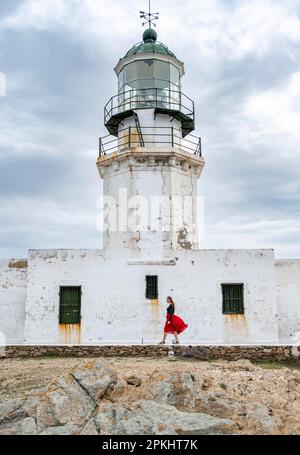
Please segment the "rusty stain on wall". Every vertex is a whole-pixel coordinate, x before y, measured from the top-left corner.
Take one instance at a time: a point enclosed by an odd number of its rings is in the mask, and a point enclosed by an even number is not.
[[[188,233],[186,228],[179,230],[178,235],[177,243],[184,249],[191,250],[192,248],[192,244],[187,238]]]
[[[23,269],[28,267],[28,261],[26,260],[11,260],[8,265],[9,268],[19,269]]]
[[[160,317],[159,304],[159,300],[157,299],[152,299],[151,302],[152,320],[152,322],[156,325],[158,325],[160,322]]]
[[[226,325],[230,325],[230,329],[232,329],[235,331],[242,331],[246,336],[248,333],[248,323],[245,314],[227,314],[229,315],[225,315],[225,321]]]
[[[64,344],[80,344],[81,342],[81,325],[79,324],[59,324],[60,337],[60,341]]]

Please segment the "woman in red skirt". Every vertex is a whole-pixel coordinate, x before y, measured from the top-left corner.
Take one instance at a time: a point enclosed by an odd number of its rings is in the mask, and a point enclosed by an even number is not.
[[[164,344],[168,334],[174,334],[175,338],[175,344],[179,344],[179,342],[178,335],[184,331],[188,326],[180,317],[175,315],[175,305],[173,300],[172,297],[168,296],[167,298],[167,302],[169,305],[167,309],[167,313],[166,320],[167,318],[164,328],[164,332],[163,339],[160,344]]]

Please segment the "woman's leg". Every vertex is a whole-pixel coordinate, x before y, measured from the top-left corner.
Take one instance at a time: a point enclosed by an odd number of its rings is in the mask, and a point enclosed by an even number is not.
[[[174,335],[176,344],[179,344],[179,340],[177,332],[174,332]]]
[[[164,332],[163,336],[163,340],[162,340],[161,344],[164,344],[168,334],[167,332]]]

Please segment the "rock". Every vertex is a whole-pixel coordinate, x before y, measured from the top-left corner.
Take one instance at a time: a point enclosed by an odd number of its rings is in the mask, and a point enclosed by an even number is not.
[[[12,422],[6,422],[1,424],[0,427],[0,436],[5,435],[20,435],[21,433],[21,427],[22,419],[20,420],[15,420]]]
[[[191,347],[187,349],[186,349],[182,352],[181,356],[187,358],[194,358],[200,360],[208,360],[212,357],[211,353],[209,349],[204,347]],[[176,354],[179,355],[181,354]]]
[[[40,398],[36,396],[35,397],[31,397],[27,399],[23,405],[23,408],[28,416],[31,417],[36,417],[37,411],[37,407],[39,403]]]
[[[241,407],[241,403],[235,399],[227,398],[224,393],[216,392],[211,392],[209,393],[198,393],[195,404],[195,409],[199,412],[206,413],[215,417],[224,418],[232,418],[233,415],[238,413]]]
[[[116,372],[105,363],[98,360],[94,365],[90,366],[79,367],[72,371],[72,375],[80,385],[80,386],[84,388],[94,401],[97,402],[104,396],[109,387],[113,384],[117,382],[117,376]]]
[[[24,435],[37,435],[37,428],[35,420],[31,417],[28,417],[24,419],[21,425],[21,434]]]
[[[158,403],[152,400],[141,400],[134,403],[122,407],[116,404],[107,404],[100,408],[95,420],[97,428],[100,434],[121,435],[146,435],[175,434],[186,435],[191,434],[195,435],[206,434],[227,434],[231,429],[233,422],[227,419],[217,419],[206,414],[182,412],[167,404]]]
[[[95,422],[93,418],[92,418],[88,420],[88,421],[80,433],[82,435],[98,435],[98,432],[96,427]]]
[[[0,424],[7,422],[10,422],[16,419],[20,419],[25,417],[27,416],[26,412],[23,408],[23,403],[21,400],[17,399],[13,399],[0,404]]]
[[[187,407],[193,407],[195,403],[195,398],[194,381],[190,373],[184,372],[182,373],[177,373],[170,377],[166,380],[154,384],[152,391],[155,401],[175,406],[180,408]]]
[[[43,396],[37,408],[37,421],[38,433],[44,432],[45,428],[61,426],[69,424],[81,429],[85,422],[95,407],[95,403],[89,395],[76,381],[71,375],[65,375],[50,385],[47,391]],[[57,434],[55,429],[53,429],[54,433],[52,434]]]
[[[132,385],[136,387],[137,387],[141,386],[142,382],[142,381],[139,377],[135,376],[128,376],[130,377],[126,377],[125,379],[127,383],[127,384]]]
[[[274,418],[270,415],[269,410],[266,406],[262,404],[250,403],[246,403],[244,407],[245,416],[246,418],[257,422],[262,428],[264,432],[268,432],[272,433],[276,430],[276,426]]]
[[[38,435],[44,436],[53,435],[78,435],[78,428],[77,426],[72,424],[73,423],[66,423],[68,424],[57,426],[47,428]]]

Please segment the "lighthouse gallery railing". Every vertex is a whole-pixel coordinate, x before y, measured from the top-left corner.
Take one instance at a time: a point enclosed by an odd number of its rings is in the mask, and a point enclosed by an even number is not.
[[[153,145],[160,144],[165,146],[168,145],[172,147],[180,148],[184,151],[191,152],[198,156],[202,156],[202,149],[201,138],[191,134],[188,135],[188,137],[182,138],[180,130],[173,127],[141,127],[140,135],[135,127],[129,126],[130,127],[120,130],[118,139],[111,135],[105,136],[99,139],[99,157],[111,153],[119,151],[127,147],[135,147],[137,146],[144,147],[148,145]]]
[[[110,98],[110,99],[104,108],[104,118],[105,124],[109,121],[112,116],[119,114],[123,112],[135,109],[160,108],[172,111],[176,111],[180,112],[188,117],[192,120],[194,119],[194,102],[190,98],[179,91],[156,88],[148,88],[146,89],[131,89]]]

